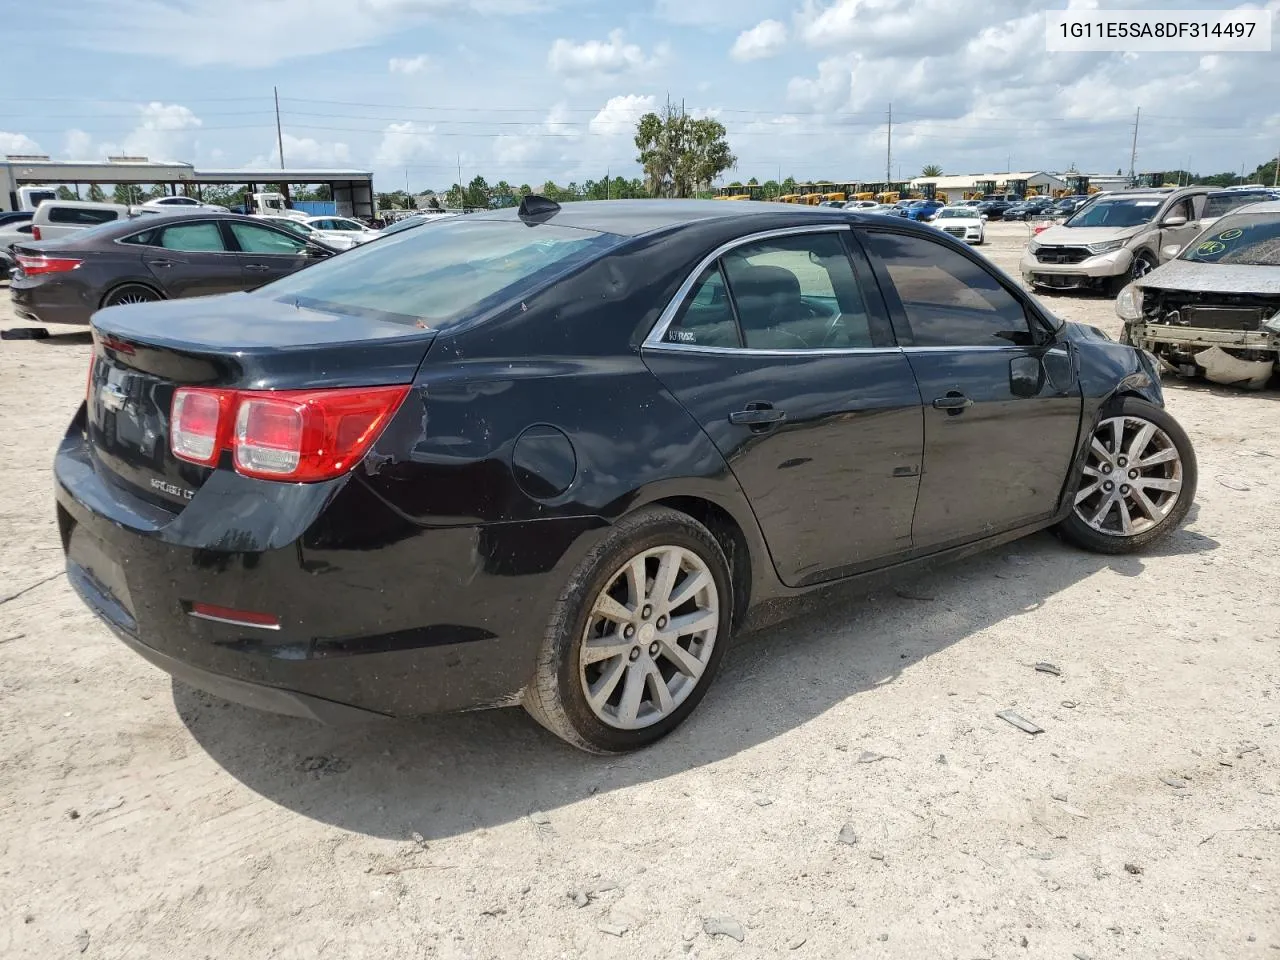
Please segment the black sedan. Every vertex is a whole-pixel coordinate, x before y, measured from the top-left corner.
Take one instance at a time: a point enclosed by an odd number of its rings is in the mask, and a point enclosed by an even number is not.
[[[1086,327],[1057,320],[1007,276],[940,230],[905,220],[784,204],[649,200],[559,204],[529,196],[518,209],[487,211],[384,238],[244,295],[104,309],[95,316],[89,390],[55,456],[57,515],[71,584],[130,648],[185,682],[260,708],[332,721],[520,704],[551,731],[585,750],[617,753],[656,741],[685,720],[708,689],[730,639],[760,611],[817,589],[915,569],[1053,527],[1070,543],[1109,554],[1136,550],[1169,533],[1184,517],[1196,493],[1196,458],[1185,433],[1165,410],[1153,357]]]
[[[81,230],[56,240],[21,242],[12,248],[16,267],[9,289],[15,310],[20,317],[44,323],[87,324],[94,311],[109,306],[242,291],[285,276],[334,252],[255,218],[205,211],[198,213],[148,214]]]
[[[1015,203],[1004,211],[1003,219],[1010,220],[1023,221],[1050,216],[1054,203],[1051,198],[1036,198]]]

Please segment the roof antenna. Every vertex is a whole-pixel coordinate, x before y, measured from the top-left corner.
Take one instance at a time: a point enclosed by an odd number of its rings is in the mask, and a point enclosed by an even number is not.
[[[562,209],[560,204],[546,197],[534,194],[528,194],[523,197],[519,206],[518,213],[519,218],[527,224],[544,223]]]

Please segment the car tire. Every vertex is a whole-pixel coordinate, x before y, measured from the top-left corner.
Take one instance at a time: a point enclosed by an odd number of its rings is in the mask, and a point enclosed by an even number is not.
[[[575,747],[596,754],[617,754],[647,746],[670,733],[693,712],[713,680],[729,638],[734,587],[723,550],[712,534],[698,521],[673,509],[650,507],[623,518],[580,563],[556,603],[539,652],[534,677],[523,693],[523,706],[537,722]],[[670,631],[670,623],[707,626],[687,634]],[[645,585],[638,595],[639,568],[645,570]],[[676,606],[663,606],[663,589]]]
[[[1148,274],[1159,265],[1157,261],[1147,250],[1139,250],[1134,253],[1130,268],[1123,274],[1112,279],[1107,291],[1110,296],[1117,296],[1129,284]]]
[[[1056,528],[1064,540],[1083,549],[1105,554],[1132,553],[1169,534],[1182,522],[1194,500],[1199,476],[1194,449],[1183,428],[1166,410],[1140,398],[1127,395],[1106,404],[1090,434],[1091,448],[1077,483],[1072,487],[1072,512]]]
[[[152,288],[141,284],[124,284],[110,291],[103,299],[102,308],[113,306],[138,303],[153,302],[163,299],[162,295]]]

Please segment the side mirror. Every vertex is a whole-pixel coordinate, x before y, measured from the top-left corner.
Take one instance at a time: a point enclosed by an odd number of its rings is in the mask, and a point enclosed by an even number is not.
[[[306,251],[306,258],[316,260],[325,259],[333,255],[334,251],[318,245],[308,244]]]
[[[1171,260],[1177,257],[1183,249],[1179,244],[1171,244],[1163,247],[1161,253],[1164,260]]]
[[[1168,228],[1178,227],[1186,225],[1188,221],[1186,217],[1182,215],[1173,215],[1165,219],[1161,222],[1161,226]]]

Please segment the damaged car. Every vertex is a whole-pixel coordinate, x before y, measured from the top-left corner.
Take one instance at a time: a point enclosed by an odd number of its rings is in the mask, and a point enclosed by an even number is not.
[[[1126,287],[1117,298],[1116,311],[1125,324],[1121,340],[1154,354],[1166,367],[1183,376],[1202,376],[1215,383],[1261,389],[1280,367],[1280,200],[1248,205],[1220,218],[1167,263]]]

